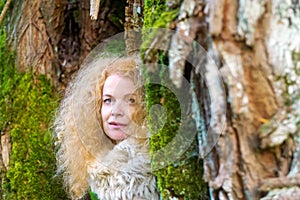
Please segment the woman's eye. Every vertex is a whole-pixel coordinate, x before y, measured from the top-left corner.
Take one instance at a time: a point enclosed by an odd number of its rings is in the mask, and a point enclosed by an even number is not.
[[[107,98],[103,99],[103,102],[106,104],[110,104],[112,100],[110,99],[112,98]]]
[[[136,104],[136,99],[134,98],[129,98],[129,103],[132,104]]]

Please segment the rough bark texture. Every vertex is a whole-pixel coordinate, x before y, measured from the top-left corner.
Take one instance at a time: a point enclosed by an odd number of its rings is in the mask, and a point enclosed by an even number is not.
[[[162,199],[208,199],[208,195],[207,186],[202,177],[203,173],[202,161],[197,157],[198,145],[195,137],[197,133],[195,126],[191,105],[193,100],[190,94],[190,84],[185,80],[190,80],[191,74],[191,69],[186,62],[193,46],[193,41],[200,27],[206,28],[203,12],[204,8],[204,1],[198,1],[197,3],[187,0],[182,2],[176,1],[159,1],[159,4],[155,4],[155,1],[145,1],[145,19],[144,30],[154,33],[153,35],[144,35],[145,40],[143,46],[142,56],[147,68],[147,77],[151,84],[158,77],[159,84],[150,85],[146,87],[146,94],[147,108],[150,114],[149,118],[151,137],[150,142],[151,146],[152,164],[157,180]],[[170,28],[177,29],[173,32]],[[155,29],[157,28],[168,28],[166,29]],[[202,33],[205,35],[205,29]],[[161,111],[154,111],[162,109]]]
[[[189,0],[181,1],[180,13],[174,21],[167,24],[167,28],[176,28],[176,34],[166,40],[171,42],[169,52],[175,52],[175,56],[168,54],[170,75],[175,85],[180,86],[183,74],[190,70],[193,75],[193,81],[195,85],[199,103],[202,108],[202,117],[204,117],[206,129],[223,130],[215,145],[216,140],[208,135],[199,137],[199,141],[209,146],[215,147],[206,155],[206,149],[200,146],[200,151],[204,156],[205,180],[209,183],[211,199],[294,199],[299,193],[299,115],[297,111],[299,104],[299,56],[300,42],[298,33],[299,27],[299,1],[278,1],[274,0],[258,1],[216,0],[206,1],[205,9],[199,9],[204,2]],[[184,60],[191,50],[191,40],[197,40],[207,51],[207,56],[212,56],[221,73],[226,94],[220,90],[220,80],[214,79],[218,77],[209,72],[210,64],[206,58],[202,59],[205,64],[202,68],[189,69]],[[218,113],[226,107],[226,127],[217,127],[225,120]],[[214,103],[211,98],[212,90],[220,98]],[[176,5],[176,1],[167,1],[168,10],[173,9],[172,5]],[[156,57],[151,55],[146,53],[152,62]],[[160,41],[162,37],[158,35],[154,40]],[[177,34],[182,40],[176,39]],[[149,71],[155,71],[152,67]],[[153,5],[153,10],[157,9]]]
[[[125,1],[101,1],[101,5],[97,20],[91,20],[90,15],[90,6],[89,1],[57,0],[48,1],[44,0],[21,1],[17,0],[11,4],[6,16],[8,22],[7,29],[8,42],[11,50],[15,52],[16,56],[16,67],[21,71],[28,71],[31,67],[36,75],[42,74],[47,76],[58,89],[63,91],[69,81],[79,68],[80,65],[91,50],[103,40],[124,30],[123,26],[125,19]],[[0,166],[1,174],[1,180],[9,164],[9,156],[12,149],[9,130],[1,130],[1,144],[0,148],[1,152]]]
[[[192,68],[177,57],[169,56],[170,77],[178,87],[181,83],[179,74],[186,73],[195,87],[198,102],[201,107],[201,117],[195,119],[199,126],[223,131],[215,145],[215,139],[203,134],[198,137],[199,142],[213,148],[198,147],[203,158],[204,176],[210,187],[210,199],[295,199],[300,196],[299,181],[300,164],[299,113],[299,92],[300,40],[299,36],[300,22],[299,1],[262,0],[216,0],[202,1],[190,0],[178,1],[166,1],[166,6],[159,7],[149,1],[145,1],[152,13],[167,11],[156,19],[158,27],[164,26],[186,36],[184,41],[177,40],[175,35],[157,35],[158,43],[168,42],[170,50],[184,57],[190,54],[193,39],[202,45],[207,52],[207,56],[213,56],[222,76],[226,95],[220,89],[222,85],[219,80],[214,81],[215,72],[210,72],[210,64],[206,58],[200,60],[206,67]],[[16,50],[17,65],[21,71],[31,66],[36,74],[46,74],[59,87],[63,89],[86,55],[103,39],[122,31],[125,1],[101,1],[98,19],[94,21],[90,20],[89,1],[52,1],[36,0],[34,1],[14,1],[10,16],[9,37],[12,48]],[[9,134],[5,131],[1,138],[1,168],[5,169],[8,162],[7,154],[10,150]],[[134,29],[134,25],[126,24],[131,21],[130,12],[134,13],[133,1],[128,1],[125,30]],[[226,108],[226,128],[217,126],[223,123],[223,118],[214,118],[222,109]],[[220,97],[219,102],[212,102],[210,96],[212,89]],[[158,60],[158,55],[148,56],[151,61]],[[180,10],[178,15],[172,10]],[[129,42],[132,35],[127,35]],[[134,22],[141,23],[138,18]]]
[[[298,114],[294,113],[293,108],[297,108],[298,98],[291,100],[286,96],[296,95],[298,89],[295,84],[291,84],[293,89],[288,89],[291,76],[297,82],[299,78],[295,73],[296,65],[291,56],[295,51],[299,51],[299,41],[296,49],[292,44],[292,40],[288,38],[290,34],[295,33],[295,27],[299,27],[299,11],[294,10],[296,5],[291,2],[280,1],[234,1],[222,0],[222,1],[209,1],[209,20],[210,28],[209,32],[213,38],[213,46],[219,58],[223,61],[220,69],[226,85],[228,96],[228,104],[227,127],[215,148],[218,156],[213,162],[209,161],[206,163],[213,163],[213,169],[217,169],[214,175],[208,171],[206,173],[211,175],[207,179],[213,192],[214,198],[237,199],[259,199],[267,194],[267,198],[280,198],[265,189],[269,182],[283,182],[280,180],[291,176],[292,182],[293,176],[299,173],[299,169],[294,169],[293,164],[296,160],[298,152],[297,148],[298,129],[297,124],[299,120]],[[285,198],[294,199],[293,195],[284,190],[276,192]],[[280,189],[285,186],[279,184],[275,187],[267,187],[271,190],[275,188]],[[279,30],[285,32],[285,36],[279,37]],[[294,188],[297,194],[299,189]]]
[[[53,82],[58,87],[65,88],[73,73],[77,71],[80,65],[89,52],[104,39],[123,31],[125,1],[102,1],[97,20],[91,20],[90,13],[90,5],[89,1],[75,1],[67,0],[59,1],[55,0],[51,1],[37,0],[35,1],[17,1],[13,4],[12,15],[9,28],[10,41],[12,48],[16,50],[17,60],[17,64],[20,70],[25,70],[29,67],[33,67],[35,73],[40,74],[46,74]]]
[[[42,74],[47,74],[50,78],[54,78],[55,75],[52,69],[52,61],[55,55],[51,41],[49,35],[47,34],[46,23],[42,13],[43,9],[42,10],[43,1],[40,0],[36,1],[16,1],[13,5],[13,9],[11,10],[12,16],[10,21],[12,26],[9,26],[9,34],[12,47],[16,52],[17,58],[17,64],[20,70],[24,70],[28,67],[33,67],[35,72]],[[60,9],[63,13],[63,4],[60,4]],[[53,14],[54,13],[49,13],[48,17]],[[52,5],[52,10],[48,10],[50,11],[54,10]]]
[[[126,43],[126,51],[128,55],[132,55],[138,52],[139,49],[141,44],[136,41],[140,41],[140,38],[139,38],[143,23],[143,14],[142,9],[143,11],[143,0],[127,0],[127,5],[125,8],[125,20],[124,27],[125,31],[124,35]]]

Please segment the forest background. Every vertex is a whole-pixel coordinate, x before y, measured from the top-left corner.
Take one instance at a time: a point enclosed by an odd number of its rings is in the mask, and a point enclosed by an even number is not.
[[[124,1],[88,0],[32,0],[28,1],[12,0],[1,0],[0,55],[0,124],[1,138],[0,159],[1,199],[68,199],[59,176],[54,176],[56,168],[55,163],[54,145],[51,135],[51,123],[68,83],[77,72],[87,55],[104,40],[120,33],[125,33],[124,42],[114,44],[112,49],[123,47],[129,55],[140,47],[137,38],[140,33],[150,37],[141,39],[141,58],[145,65],[146,76],[151,80],[151,74],[155,73],[160,74],[160,84],[150,84],[146,87],[147,99],[147,108],[163,108],[167,113],[154,112],[149,117],[150,129],[155,130],[155,119],[164,120],[163,127],[151,137],[151,152],[155,159],[160,149],[165,149],[177,136],[185,122],[196,131],[192,141],[188,141],[189,147],[182,150],[178,143],[166,152],[165,157],[172,156],[174,152],[179,151],[180,157],[154,171],[162,199],[292,199],[297,199],[300,195],[300,143],[299,134],[300,118],[299,114],[300,56],[300,5],[298,0],[131,0]],[[180,108],[180,100],[173,98],[175,94],[191,95],[190,99],[184,102],[184,114]],[[184,79],[188,83],[184,88],[181,84]],[[202,64],[197,65],[189,60]]]

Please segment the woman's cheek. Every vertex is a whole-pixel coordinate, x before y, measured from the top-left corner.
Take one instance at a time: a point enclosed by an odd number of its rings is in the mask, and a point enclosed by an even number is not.
[[[111,113],[110,108],[107,106],[102,106],[101,111],[101,116],[104,121],[108,118],[110,113]]]
[[[132,119],[133,121],[136,111],[137,113],[137,107],[135,106],[130,106],[128,109],[128,115],[131,121]]]

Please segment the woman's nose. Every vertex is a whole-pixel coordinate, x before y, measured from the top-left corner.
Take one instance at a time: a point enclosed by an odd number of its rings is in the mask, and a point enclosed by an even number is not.
[[[114,116],[120,116],[124,115],[124,112],[122,102],[120,102],[116,101],[113,105],[112,107],[111,114]]]

